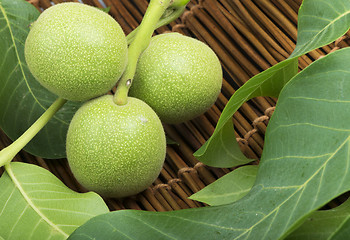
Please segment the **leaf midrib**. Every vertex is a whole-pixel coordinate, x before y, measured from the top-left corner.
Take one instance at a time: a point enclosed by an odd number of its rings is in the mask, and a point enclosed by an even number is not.
[[[21,59],[20,60],[19,54],[13,33],[10,23],[9,18],[8,20],[7,14],[4,7],[3,6],[0,1],[0,9],[3,15],[6,22],[7,28],[9,29],[10,35],[15,51],[17,60],[18,60],[18,64],[19,64],[22,75],[28,89],[36,103],[45,111],[47,110],[39,101],[34,94],[30,86],[29,85],[26,75],[25,75]],[[69,124],[65,121],[54,116],[54,118],[63,123],[68,125]]]
[[[3,15],[10,33],[11,38],[15,51],[21,71],[22,74],[28,88],[28,89],[35,100],[39,105],[41,107],[45,110],[46,110],[46,108],[40,104],[40,103],[37,98],[36,98],[29,85],[25,74],[24,73],[24,72],[21,60],[20,59],[17,47],[13,33],[9,20],[7,16],[7,14],[4,8],[0,2],[0,9]]]
[[[243,236],[250,231],[256,226],[262,222],[266,219],[282,206],[292,197],[305,187],[318,173],[332,158],[350,139],[350,134],[343,142],[330,156],[319,168],[315,173],[311,175],[307,181],[301,185],[300,186],[296,191],[287,198],[280,204],[275,208],[267,214],[261,219],[249,228],[248,228],[242,233],[238,236],[233,239],[238,239]],[[286,226],[287,228],[287,224],[288,224],[287,222]]]
[[[347,11],[340,15],[336,18],[331,21],[324,27],[309,41],[302,45],[298,48],[302,50],[300,54],[300,50],[295,52],[295,54],[294,55],[294,51],[289,58],[294,58],[298,57],[308,52],[309,51],[305,52],[305,50],[304,49],[309,45],[324,31],[332,25],[337,21],[347,15],[350,14],[350,10]]]
[[[327,239],[328,240],[334,239],[333,238],[337,233],[338,235],[339,230],[341,230],[346,223],[350,218],[350,216],[347,216],[338,227]]]
[[[44,221],[54,229],[58,231],[57,232],[61,233],[65,238],[68,238],[70,236],[67,234],[45,216],[45,214],[40,211],[39,208],[37,208],[25,191],[16,177],[14,173],[10,164],[6,164],[8,165],[5,165],[5,169],[8,174],[12,180],[14,184],[20,192],[23,197],[28,204]]]

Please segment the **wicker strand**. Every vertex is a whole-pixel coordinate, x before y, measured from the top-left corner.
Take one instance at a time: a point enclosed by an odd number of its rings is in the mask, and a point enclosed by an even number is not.
[[[346,36],[348,35],[343,35],[343,36],[339,38],[334,42],[334,46],[328,53],[328,54],[336,51],[337,50],[341,49],[342,47],[340,46],[341,42],[342,42],[350,37]],[[318,59],[319,59],[325,56],[326,55],[320,55]]]
[[[214,105],[204,114],[195,119],[185,123],[176,125],[163,125],[167,135],[179,144],[168,146],[166,160],[159,176],[152,186],[135,196],[122,199],[105,199],[110,209],[115,210],[132,208],[150,211],[167,211],[180,209],[202,207],[204,204],[188,199],[189,196],[233,170],[225,168],[215,168],[207,166],[196,159],[192,154],[212,135],[222,111],[235,91],[253,76],[288,57],[295,47],[297,19],[297,12],[302,0],[260,1],[248,0],[244,1],[236,0],[192,0],[181,18],[168,25],[155,30],[157,34],[172,31],[176,31],[188,36],[194,37],[208,44],[215,52],[221,61],[224,71],[223,87],[218,99]],[[232,119],[235,127],[235,137],[245,155],[250,158],[259,159],[262,153],[264,142],[264,136],[267,124],[274,111],[276,99],[259,97],[244,104],[234,115]],[[104,0],[104,4],[110,7],[109,14],[117,20],[126,34],[138,26],[148,5],[148,0],[133,1],[123,0]],[[47,169],[63,181],[68,187],[80,192],[86,191],[75,179],[70,170],[66,159],[54,160],[48,160],[36,157],[21,151],[14,160],[38,165]],[[349,40],[350,32],[331,44],[301,57],[299,61],[299,68],[303,69],[319,57],[349,45]],[[26,0],[41,10],[45,9],[53,5],[64,1],[62,0]],[[0,149],[10,144],[10,140],[1,131],[0,136]],[[86,0],[82,2],[98,7],[103,7],[99,0]],[[0,168],[0,176],[4,169]]]

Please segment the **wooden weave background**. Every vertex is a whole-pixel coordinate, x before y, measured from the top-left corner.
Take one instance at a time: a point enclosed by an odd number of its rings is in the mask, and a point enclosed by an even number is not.
[[[192,155],[209,137],[213,132],[221,112],[228,100],[236,90],[250,78],[262,71],[287,58],[293,51],[297,37],[297,13],[302,0],[192,0],[181,18],[172,23],[157,30],[155,34],[174,31],[196,38],[208,44],[216,53],[221,61],[224,71],[224,80],[221,94],[213,107],[203,115],[191,121],[177,125],[164,125],[166,132],[170,138],[176,141],[179,145],[168,145],[166,161],[160,175],[153,185],[143,192],[137,195],[123,199],[105,199],[111,210],[126,209],[140,209],[152,211],[164,211],[200,207],[205,205],[188,199],[187,197],[234,169],[222,169],[209,167],[197,161]],[[267,123],[273,112],[276,99],[259,97],[252,100],[242,106],[232,119],[235,125],[236,137],[245,155],[258,161],[262,153]],[[103,0],[83,0],[84,3],[100,7],[109,6],[111,15],[117,20],[127,34],[139,25],[148,3],[146,0]],[[76,181],[69,169],[66,159],[54,160],[47,160],[32,156],[22,150],[16,157],[15,160],[39,165],[49,170],[64,182],[68,187],[81,192],[85,191]],[[336,42],[301,57],[299,61],[299,68],[303,69],[313,61],[332,51],[350,44],[349,33]],[[40,11],[62,1],[58,0],[30,0]],[[0,131],[0,149],[10,144],[10,140]]]

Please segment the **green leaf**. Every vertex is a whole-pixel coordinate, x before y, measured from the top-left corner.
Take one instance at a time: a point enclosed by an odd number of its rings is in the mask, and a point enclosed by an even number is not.
[[[266,132],[266,141],[255,184],[251,191],[244,197],[233,204],[176,211],[155,213],[138,211],[117,211],[93,218],[73,233],[69,239],[87,239],[95,237],[99,239],[123,239],[127,238],[160,239],[279,239],[284,237],[303,222],[305,218],[335,197],[350,189],[350,127],[349,123],[350,111],[345,111],[350,108],[350,48],[346,48],[330,54],[312,64],[289,82],[282,90],[274,114],[271,119]]]
[[[0,239],[10,240],[25,239],[29,240],[44,239],[65,239],[79,226],[94,216],[108,212],[108,209],[101,197],[94,193],[77,193],[68,188],[58,179],[48,171],[40,167],[34,165],[14,162],[6,167],[6,171],[0,179]]]
[[[109,6],[105,8],[101,8],[102,11],[106,13],[109,13],[111,7]]]
[[[166,144],[169,145],[179,145],[179,143],[174,140],[167,135],[166,136]]]
[[[234,136],[233,127],[230,132],[225,130],[225,124],[232,124],[230,119],[243,103],[254,97],[261,96],[272,96],[277,97],[282,88],[297,72],[297,57],[322,46],[332,42],[346,33],[350,25],[350,2],[342,0],[327,1],[321,0],[304,0],[299,12],[298,19],[298,38],[296,48],[289,59],[285,60],[278,64],[253,77],[239,89],[235,93],[228,102],[224,109],[213,134],[203,146],[194,154],[199,160],[208,165],[219,167],[231,167],[239,164],[239,159],[247,162],[238,151],[240,151],[237,145]],[[224,139],[228,142],[223,143]]]
[[[5,133],[13,140],[17,139],[24,131],[28,129],[58,97],[51,93],[39,84],[30,73],[25,62],[24,53],[24,45],[29,29],[29,25],[40,15],[35,7],[23,0],[0,0],[0,126]],[[75,112],[81,104],[79,103],[67,103],[25,148],[25,150],[35,155],[47,158],[60,158],[65,157],[65,142],[66,134],[70,120]]]
[[[195,152],[194,156],[199,160],[207,165],[217,167],[227,168],[245,164],[252,161],[252,160],[245,157],[241,151],[235,138],[232,120],[233,114],[247,101],[252,98],[259,96],[277,96],[284,85],[288,81],[297,73],[298,65],[297,59],[288,59],[268,69],[252,78],[236,91],[225,107],[221,115],[214,132],[208,140],[199,150]]]
[[[297,44],[290,58],[297,57],[302,55],[312,50],[328,44],[345,34],[349,30],[350,16],[350,1],[338,0],[327,1],[321,0],[304,0],[301,8],[298,14],[298,29]]]
[[[105,8],[95,7],[98,9],[106,13],[109,13],[111,7],[109,6]]]
[[[305,222],[299,228],[286,238],[288,240],[297,240],[301,239],[316,240],[326,240],[330,239],[335,240],[343,240],[349,238],[350,230],[350,200],[348,200],[340,206],[329,210],[325,210],[317,211],[307,218]]]
[[[189,197],[190,199],[206,203],[209,205],[214,206],[222,205],[235,202],[245,196],[251,189],[254,184],[256,177],[258,166],[254,165],[249,165],[247,166],[243,166],[230,172],[204,188],[198,192],[194,194]]]

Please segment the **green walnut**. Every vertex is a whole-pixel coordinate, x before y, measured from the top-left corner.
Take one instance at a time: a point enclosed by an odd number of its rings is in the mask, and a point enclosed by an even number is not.
[[[119,24],[110,16],[104,12],[94,7],[78,3],[61,3],[53,6],[44,11],[32,25],[28,36],[25,43],[25,58],[30,71],[34,76],[42,85],[55,94],[63,98],[74,101],[84,101],[104,94],[112,88],[119,79],[125,68],[127,61],[127,44],[125,36]]]
[[[198,40],[176,33],[169,33],[153,37],[149,46],[140,56],[135,75],[130,91],[130,96],[136,97],[143,100],[153,108],[163,122],[170,123],[180,123],[194,118],[202,114],[210,108],[215,102],[220,92],[222,84],[222,69],[219,60],[211,48]]]
[[[154,111],[145,103],[139,99],[128,97],[126,105],[119,105],[115,104],[111,95],[107,95],[90,100],[87,102],[77,111],[72,120],[68,129],[66,146],[68,163],[75,177],[85,188],[96,192],[106,197],[123,197],[136,194],[150,186],[160,173],[165,158],[166,150],[166,143],[164,130],[160,120]]]

